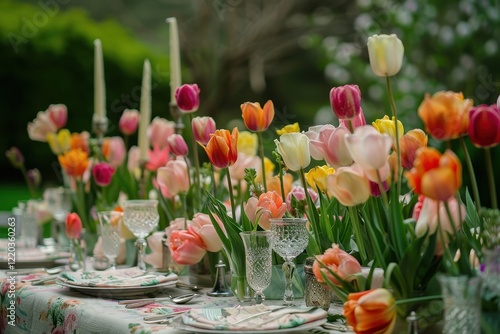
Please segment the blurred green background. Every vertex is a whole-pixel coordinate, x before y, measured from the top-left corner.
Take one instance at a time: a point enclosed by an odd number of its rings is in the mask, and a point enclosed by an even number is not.
[[[201,90],[201,105],[197,115],[209,115],[215,118],[218,128],[230,127],[241,116],[240,103],[247,101],[274,101],[277,114],[272,129],[298,121],[304,131],[312,125],[330,122],[336,125],[329,104],[328,94],[332,86],[354,83],[360,86],[363,96],[363,109],[369,122],[390,113],[384,80],[373,75],[367,58],[366,39],[375,33],[396,33],[405,45],[405,57],[402,71],[392,80],[397,105],[406,129],[422,126],[416,112],[426,92],[433,93],[439,90],[462,91],[477,104],[495,102],[500,92],[500,2],[494,0],[392,1],[360,0],[356,1],[298,0],[263,1],[235,0],[116,0],[98,1],[68,0],[0,0],[0,79],[3,84],[0,93],[2,121],[0,125],[0,146],[4,151],[15,145],[24,153],[27,168],[39,168],[45,185],[58,183],[57,160],[46,143],[34,142],[27,137],[26,125],[51,104],[62,103],[67,105],[69,112],[67,128],[75,132],[90,130],[93,110],[93,39],[100,38],[103,46],[108,116],[110,120],[110,135],[117,134],[116,123],[125,108],[138,108],[143,60],[151,59],[153,76],[152,83],[153,115],[171,119],[168,107],[170,92],[169,84],[168,27],[164,18],[176,16],[179,27],[183,83],[198,83]],[[2,153],[0,160],[0,210],[10,210],[19,198],[28,198],[20,172],[12,168]],[[482,152],[471,147],[481,189],[487,190]],[[500,154],[497,147],[492,153],[498,167]],[[487,194],[483,194],[483,205],[489,206]],[[438,147],[445,144],[431,142]],[[469,182],[465,171],[465,185]]]

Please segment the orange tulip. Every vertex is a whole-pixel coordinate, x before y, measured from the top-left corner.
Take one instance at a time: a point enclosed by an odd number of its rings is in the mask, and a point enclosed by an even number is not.
[[[229,131],[224,129],[220,130],[216,130],[214,134],[212,134],[210,139],[206,146],[203,146],[210,160],[213,165],[219,168],[226,168],[232,165],[236,162],[238,155],[237,149],[238,135],[238,130],[235,126],[231,134]]]
[[[416,153],[420,147],[427,147],[428,138],[424,131],[418,129],[414,129],[409,131],[401,137],[400,141],[401,159],[401,163],[403,167],[407,169],[411,169],[414,161],[416,157]]]
[[[85,131],[81,133],[72,133],[71,139],[70,142],[70,149],[75,149],[79,148],[83,151],[89,153],[90,151],[89,144],[88,146],[89,136],[90,136],[88,132]]]
[[[58,158],[59,162],[66,173],[70,176],[77,177],[81,177],[85,171],[89,163],[88,157],[87,153],[78,148],[79,149],[73,149],[62,155],[59,155]]]
[[[74,213],[69,213],[66,218],[65,225],[65,230],[66,234],[69,239],[78,239],[81,237],[82,229],[82,222],[78,214],[73,212]]]
[[[388,290],[381,288],[355,293],[350,293],[344,306],[343,313],[348,323],[353,329],[356,334],[383,334],[392,332],[397,317],[395,301],[392,295]]]
[[[270,100],[268,100],[262,109],[258,102],[253,103],[249,102],[243,103],[240,107],[242,111],[242,117],[246,127],[251,131],[256,132],[261,132],[267,130],[273,120],[275,112],[273,102]]]
[[[417,194],[421,194],[436,200],[445,201],[452,197],[461,186],[462,182],[462,167],[459,159],[452,151],[448,150],[443,154],[433,148],[424,147],[418,150],[416,158],[414,162],[414,167],[409,171],[404,174],[407,179],[409,184]]]
[[[430,135],[439,140],[445,140],[454,139],[468,133],[469,111],[473,105],[473,101],[469,99],[464,99],[463,93],[457,93],[449,91],[440,91],[431,96],[427,94],[418,109],[418,114],[424,123],[427,131]]]
[[[268,191],[274,191],[281,195],[281,182],[279,176],[275,175],[276,176],[268,177],[266,181]],[[286,198],[288,194],[291,190],[293,185],[293,177],[291,174],[287,173],[288,174],[283,175],[283,179],[284,197]]]
[[[362,272],[360,264],[354,257],[343,250],[336,244],[332,244],[332,248],[327,249],[323,255],[317,256],[317,260],[314,261],[312,269],[317,281],[324,284],[324,279],[321,273],[323,272],[333,284],[340,286],[340,282],[332,275],[328,271],[326,268],[322,268],[318,260],[324,264],[341,278],[350,281],[348,276],[351,275]]]

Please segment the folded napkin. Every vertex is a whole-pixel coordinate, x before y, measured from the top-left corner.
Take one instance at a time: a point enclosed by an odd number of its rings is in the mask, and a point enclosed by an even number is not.
[[[247,307],[231,308],[215,308],[193,309],[182,316],[183,323],[190,326],[200,328],[212,330],[252,331],[265,330],[273,330],[291,328],[326,318],[327,312],[322,309],[316,308],[276,307],[269,307],[262,305],[256,305]]]
[[[173,273],[167,275],[155,274],[148,274],[143,272],[139,268],[135,267],[133,268],[129,268],[106,271],[100,271],[68,272],[60,273],[59,280],[70,285],[94,287],[129,287],[152,286],[168,282],[172,282],[173,285],[178,280],[178,276]]]

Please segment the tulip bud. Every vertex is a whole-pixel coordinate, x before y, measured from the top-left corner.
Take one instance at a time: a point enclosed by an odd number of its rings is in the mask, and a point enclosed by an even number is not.
[[[40,171],[36,168],[35,168],[27,171],[27,181],[31,187],[36,188],[37,188],[40,186],[41,182],[41,175]]]
[[[66,125],[67,119],[67,107],[63,104],[53,104],[48,107],[48,108],[46,112],[53,123],[56,125],[57,129],[61,129],[62,128]]]
[[[136,109],[130,110],[126,109],[122,114],[122,115],[119,121],[119,128],[122,133],[126,135],[130,135],[136,132],[138,126],[139,118],[139,113]]]
[[[78,239],[81,237],[82,229],[82,222],[78,214],[73,212],[74,213],[69,213],[66,218],[65,227],[66,234],[69,239]]]
[[[370,63],[373,73],[379,77],[394,76],[400,71],[402,63],[404,51],[404,46],[400,39],[394,34],[388,35],[382,34],[380,35],[374,35],[368,38],[367,44]]]
[[[496,146],[500,141],[500,108],[495,105],[483,105],[472,108],[469,112],[469,136],[472,143],[478,147],[489,147]]]
[[[6,152],[6,156],[8,160],[9,160],[13,167],[18,169],[23,167],[24,163],[24,157],[20,150],[17,147],[13,146],[8,150]]]
[[[337,118],[342,119],[351,119],[355,118],[360,114],[361,110],[361,93],[359,87],[356,85],[344,85],[346,86],[334,87],[330,90],[330,101],[333,112]]]
[[[207,145],[207,144],[211,137],[210,135],[214,133],[216,129],[216,123],[212,117],[205,116],[203,117],[194,117],[192,120],[192,127],[193,135],[195,139],[199,144],[203,145]]]
[[[105,186],[109,185],[112,179],[115,170],[110,164],[103,162],[99,162],[101,163],[98,163],[93,167],[92,172],[95,181],[97,185],[101,186]]]
[[[191,113],[197,111],[199,106],[199,95],[200,91],[197,84],[184,84],[176,89],[175,96],[179,109],[184,113]]]
[[[187,144],[182,136],[178,134],[172,134],[167,139],[170,149],[174,155],[179,156],[186,156],[188,153],[188,148]]]

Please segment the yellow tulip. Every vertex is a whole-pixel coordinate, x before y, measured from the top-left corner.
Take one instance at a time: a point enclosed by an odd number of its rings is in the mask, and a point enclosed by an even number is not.
[[[239,133],[237,147],[239,152],[245,153],[248,156],[255,156],[257,152],[258,138],[257,134],[249,132],[250,131],[242,131]]]
[[[291,124],[289,124],[280,129],[276,130],[276,132],[280,137],[282,134],[289,133],[300,132],[300,127],[298,122]]]
[[[378,119],[371,123],[380,133],[389,135],[393,138],[393,142],[396,143],[396,133],[395,128],[394,117],[393,116],[391,120],[386,114],[382,119]],[[400,140],[403,135],[404,131],[404,127],[401,121],[398,120],[398,137]]]
[[[53,153],[57,155],[63,154],[69,150],[70,148],[71,134],[69,130],[67,129],[61,129],[57,134],[53,133],[48,133],[46,138]]]
[[[328,176],[335,172],[334,168],[325,165],[323,166],[317,166],[310,170],[309,172],[305,174],[306,180],[311,188],[315,190],[318,188],[322,192],[327,192],[327,182]]]

